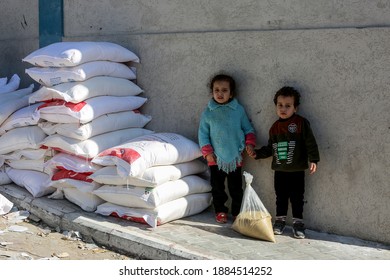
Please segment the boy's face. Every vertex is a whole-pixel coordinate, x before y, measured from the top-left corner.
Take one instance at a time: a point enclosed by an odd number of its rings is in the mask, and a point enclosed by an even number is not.
[[[280,119],[286,119],[292,116],[297,111],[294,105],[294,97],[290,96],[278,96],[277,101],[276,108],[276,112]]]
[[[220,104],[223,104],[229,101],[229,99],[233,97],[233,96],[230,90],[230,85],[228,81],[215,81],[213,85],[213,97],[216,102]]]

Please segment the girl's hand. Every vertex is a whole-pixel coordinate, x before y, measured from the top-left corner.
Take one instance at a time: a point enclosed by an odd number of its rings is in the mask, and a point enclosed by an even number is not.
[[[206,161],[209,163],[216,163],[216,157],[214,153],[210,153],[212,154],[207,154],[209,155],[205,156]]]
[[[253,158],[257,157],[256,156],[256,152],[254,151],[254,147],[251,145],[247,145],[246,147],[246,151],[249,156]]]
[[[311,164],[310,162],[310,168],[309,171],[310,169],[310,174],[312,174],[316,172],[317,168],[317,164],[312,162]]]

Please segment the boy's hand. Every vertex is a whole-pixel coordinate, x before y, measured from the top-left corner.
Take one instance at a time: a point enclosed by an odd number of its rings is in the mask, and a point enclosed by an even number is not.
[[[256,152],[254,151],[254,147],[251,145],[247,145],[246,147],[246,151],[249,156],[253,158],[257,157],[256,156]]]
[[[317,164],[312,162],[311,164],[310,162],[310,168],[309,171],[310,169],[310,174],[312,174],[316,172],[317,168]]]

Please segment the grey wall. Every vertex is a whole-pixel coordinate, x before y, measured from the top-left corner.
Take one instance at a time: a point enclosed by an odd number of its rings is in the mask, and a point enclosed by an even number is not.
[[[196,141],[199,117],[211,96],[207,87],[208,78],[221,69],[235,76],[239,87],[239,100],[245,107],[256,129],[259,147],[267,142],[269,128],[276,119],[272,98],[276,90],[285,85],[295,86],[301,91],[303,100],[299,112],[310,120],[320,148],[321,159],[317,173],[306,177],[306,202],[304,215],[307,226],[312,229],[390,243],[389,169],[390,165],[390,118],[387,110],[390,104],[389,82],[390,64],[390,2],[382,0],[352,1],[318,1],[306,0],[244,1],[180,0],[143,1],[95,0],[93,6],[87,1],[68,1],[64,0],[64,41],[88,40],[116,42],[130,49],[140,56],[142,64],[138,65],[138,83],[145,91],[144,96],[150,98],[142,111],[154,117],[148,128],[158,131],[178,132]],[[273,173],[270,168],[271,159],[256,161],[245,157],[245,169],[254,175],[253,186],[270,212],[274,215]],[[28,54],[26,50],[34,47],[35,37],[21,38],[30,45],[24,48],[18,45],[20,58]],[[14,69],[20,69],[19,62],[14,62]]]
[[[38,0],[24,1],[26,0],[2,0],[0,3],[0,77],[5,77],[10,78],[15,73],[19,75],[21,79],[21,87],[27,86],[29,84],[33,83],[32,81],[24,72],[27,65],[21,62],[21,59],[29,53],[36,49],[39,43],[38,24]]]

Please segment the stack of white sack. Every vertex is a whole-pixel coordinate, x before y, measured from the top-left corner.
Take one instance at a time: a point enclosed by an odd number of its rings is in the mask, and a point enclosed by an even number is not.
[[[48,87],[67,82],[80,81],[84,81],[96,76],[110,76],[133,80],[136,79],[135,71],[124,64],[130,62],[139,62],[139,58],[131,51],[119,45],[109,42],[58,42],[39,49],[31,53],[22,60],[36,66],[28,69],[26,69],[26,73],[37,82]]]
[[[198,144],[176,133],[156,133],[139,137],[117,146],[104,151],[92,159],[92,162],[104,166],[88,177],[104,185],[93,192],[107,202],[97,206],[96,214],[115,216],[137,222],[148,224],[153,227],[175,220],[202,212],[211,205],[211,187],[208,181],[202,177],[207,170],[207,165],[198,159],[201,155]]]
[[[41,128],[37,126],[38,120],[34,113],[38,105],[29,106],[29,99],[33,90],[33,85],[26,88],[0,94],[0,165],[2,170],[0,174],[0,183],[5,184],[14,183],[26,189],[35,197],[40,197],[51,193],[55,190],[50,185],[50,179],[49,175],[43,172],[43,165],[46,159],[51,156],[51,152],[46,149],[41,148],[42,142],[47,136]]]
[[[40,49],[30,54],[22,60],[37,66],[26,70],[27,74],[42,85],[40,89],[32,94],[29,99],[30,103],[43,102],[37,109],[36,113],[40,119],[38,126],[49,136],[44,139],[43,146],[70,156],[81,158],[85,166],[92,166],[90,160],[100,152],[136,137],[154,132],[143,128],[152,118],[137,111],[148,100],[138,95],[144,91],[132,81],[136,78],[135,71],[123,63],[139,62],[138,57],[130,51],[116,44],[107,42],[59,42]],[[53,168],[50,160],[46,165],[45,171],[51,173],[51,184],[56,190],[51,198],[66,198],[87,211],[95,211],[97,205],[102,201],[91,192],[101,185],[86,178],[90,174],[95,170],[81,171],[77,165],[72,169],[67,169],[63,167]],[[52,160],[57,162],[58,158]]]

